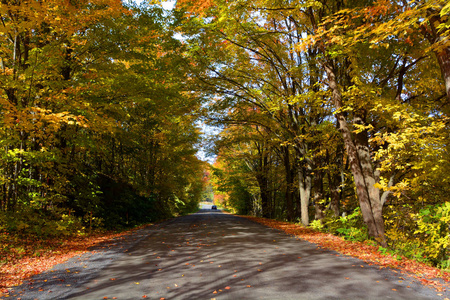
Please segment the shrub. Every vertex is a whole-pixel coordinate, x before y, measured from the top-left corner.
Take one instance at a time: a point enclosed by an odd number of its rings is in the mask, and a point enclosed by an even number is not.
[[[327,232],[341,236],[348,240],[357,241],[365,241],[368,237],[367,229],[363,222],[361,213],[360,208],[356,208],[350,215],[335,217],[331,215],[331,211],[327,213],[324,219],[320,220],[315,220],[311,222],[310,227],[323,232]]]
[[[450,201],[445,203],[436,205],[430,205],[416,212],[411,205],[405,205],[397,207],[390,206],[386,216],[386,234],[389,243],[389,247],[401,255],[445,269],[449,269],[450,241]]]

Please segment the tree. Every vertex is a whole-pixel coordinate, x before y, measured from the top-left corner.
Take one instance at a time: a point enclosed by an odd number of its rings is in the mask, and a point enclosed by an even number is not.
[[[334,211],[338,214],[339,186],[340,173],[347,161],[351,169],[362,214],[370,235],[386,247],[383,207],[394,195],[398,199],[414,194],[414,190],[434,177],[424,166],[440,171],[448,166],[448,134],[445,57],[448,46],[445,37],[448,33],[447,4],[440,2],[360,2],[322,1],[241,2],[231,5],[221,1],[182,1],[179,6],[189,11],[184,33],[191,36],[191,53],[199,64],[209,71],[195,74],[204,92],[217,98],[211,106],[214,112],[226,110],[226,117],[212,117],[228,126],[258,126],[266,131],[263,137],[284,164],[286,187],[285,200],[288,220],[292,220],[300,212],[304,225],[308,223],[308,204],[312,193],[315,204],[326,195],[333,195]],[[332,155],[323,150],[323,142],[338,129],[342,134],[342,141],[333,140]],[[331,174],[324,176],[327,165],[333,161],[340,165]],[[444,196],[446,188],[442,187],[439,194]],[[317,218],[322,209],[316,205]],[[258,149],[257,143],[247,153]],[[443,81],[435,76],[441,72]],[[342,144],[346,149],[346,157],[342,151]],[[293,200],[299,194],[300,203]],[[424,148],[431,155],[424,155]],[[293,190],[294,181],[299,185]]]
[[[3,21],[0,50],[2,73],[0,105],[3,109],[0,116],[3,153],[0,159],[1,183],[1,210],[7,214],[30,215],[39,214],[56,220],[65,214],[77,218],[82,218],[91,225],[93,217],[103,219],[107,226],[126,226],[156,218],[194,210],[200,197],[203,164],[194,156],[200,133],[196,125],[200,100],[192,93],[186,68],[179,67],[188,64],[180,41],[173,38],[173,29],[178,21],[157,6],[126,7],[119,1],[89,1],[66,4],[58,1],[30,2],[13,1],[2,4],[0,12]]]
[[[208,71],[197,76],[204,92],[217,96],[211,106],[212,110],[230,110],[226,117],[218,117],[223,123],[257,126],[268,133],[265,137],[277,142],[277,153],[282,156],[285,169],[286,189],[286,199],[288,219],[293,220],[300,214],[304,225],[309,223],[309,207],[314,171],[317,167],[314,160],[317,143],[312,136],[321,130],[317,128],[330,112],[323,102],[324,90],[319,87],[320,72],[315,63],[315,51],[305,53],[295,50],[295,45],[301,41],[303,30],[302,25],[286,10],[278,9],[278,4],[258,3],[243,3],[237,6],[230,6],[219,1],[216,8],[209,7],[201,13],[212,17],[203,22],[198,18],[192,18],[185,27],[185,32],[193,37],[191,41],[193,54],[201,65],[205,66]],[[183,2],[193,13],[200,4]],[[265,196],[264,189],[260,192]]]

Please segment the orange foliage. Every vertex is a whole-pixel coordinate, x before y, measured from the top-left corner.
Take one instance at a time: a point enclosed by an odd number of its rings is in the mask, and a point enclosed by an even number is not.
[[[193,0],[195,1],[189,0],[178,0],[176,5],[177,7],[178,8],[186,10],[186,11],[195,15],[203,16],[207,10],[215,5],[214,1],[212,0]]]

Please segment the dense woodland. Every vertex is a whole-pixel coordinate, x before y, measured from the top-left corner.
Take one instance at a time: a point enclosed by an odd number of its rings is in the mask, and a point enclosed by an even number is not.
[[[195,155],[201,132],[196,124],[201,103],[192,91],[187,65],[189,61],[181,42],[172,36],[178,21],[156,6],[128,7],[116,0],[82,1],[58,1],[3,1],[1,5],[0,61],[1,65],[1,155],[0,159],[1,229],[13,232],[31,232],[43,237],[55,234],[68,234],[98,227],[114,228],[130,226],[196,210],[202,189],[203,163]]]
[[[0,194],[1,198],[0,231],[18,236],[30,234],[44,238],[56,234],[75,234],[98,228],[126,227],[194,211],[205,193],[211,194],[204,175],[211,171],[216,202],[236,212],[295,222],[354,240],[369,240],[379,245],[381,251],[393,251],[446,269],[450,268],[450,38],[450,4],[443,0],[389,1],[354,1],[178,0],[173,11],[164,11],[159,3],[127,4],[115,0],[41,1],[4,0],[0,7],[0,123]],[[195,157],[202,143],[209,145],[209,151],[217,156],[213,167]],[[203,142],[199,125],[201,121],[220,129],[220,133]]]

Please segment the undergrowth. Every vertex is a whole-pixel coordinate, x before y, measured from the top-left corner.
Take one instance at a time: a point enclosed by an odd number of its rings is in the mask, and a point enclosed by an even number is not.
[[[450,271],[450,201],[443,204],[437,205],[431,205],[416,212],[413,211],[412,207],[406,205],[401,207],[387,206],[385,209],[385,220],[386,236],[388,243],[388,248],[379,247],[379,252],[392,255],[400,260],[404,257],[428,264],[446,271]],[[367,228],[364,224],[360,209],[356,208],[350,215],[338,217],[333,217],[330,211],[322,220],[315,220],[311,222],[310,227],[321,232],[331,233],[342,237],[347,240],[356,241],[370,241],[368,234]]]

